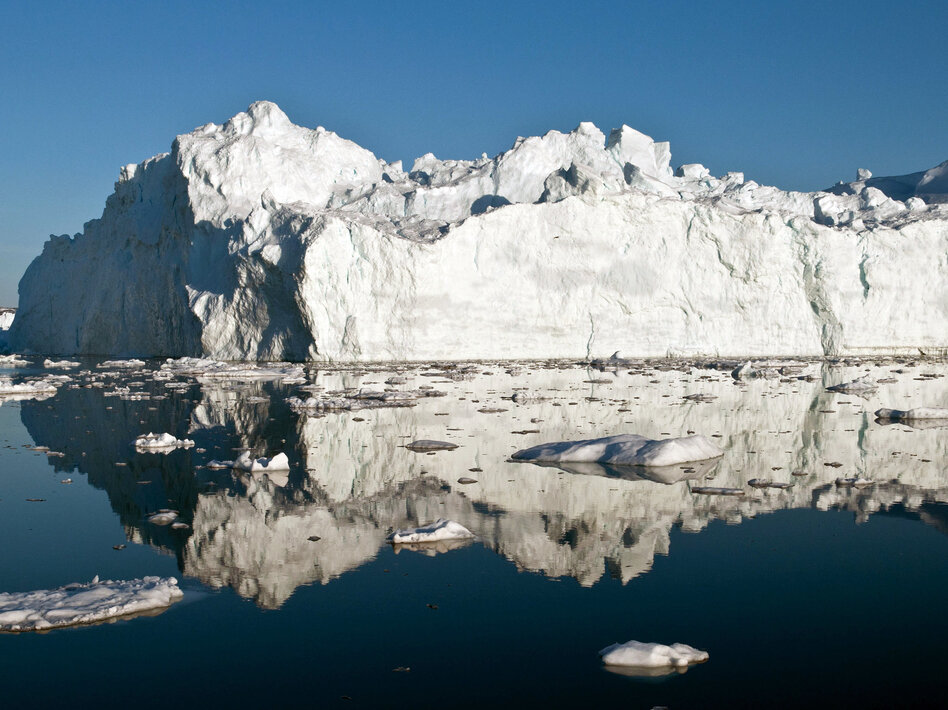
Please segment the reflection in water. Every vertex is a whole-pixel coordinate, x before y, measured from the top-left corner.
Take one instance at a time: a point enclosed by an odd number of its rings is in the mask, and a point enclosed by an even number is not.
[[[447,370],[437,368],[310,372],[309,383],[331,396],[386,387],[387,377],[403,389],[438,388],[448,396],[420,399],[415,407],[364,410],[315,416],[291,411],[285,399],[304,393],[298,385],[180,378],[170,387],[146,370],[111,381],[100,372],[81,375],[50,400],[22,402],[22,418],[35,442],[64,454],[49,461],[59,472],[84,472],[91,484],[105,490],[130,539],[176,554],[181,571],[213,587],[229,586],[266,608],[279,607],[299,585],[329,581],[375,557],[391,529],[419,526],[443,517],[456,520],[475,533],[479,542],[527,570],[592,585],[606,572],[625,582],[649,570],[656,554],[668,554],[672,527],[698,532],[714,520],[734,522],[785,508],[845,509],[861,520],[880,510],[905,511],[943,530],[945,517],[936,503],[948,502],[948,486],[937,462],[944,461],[948,444],[944,430],[875,423],[871,413],[881,406],[940,405],[948,401],[944,379],[912,376],[937,367],[900,364],[809,365],[807,380],[793,376],[734,381],[729,370],[650,363],[601,374],[562,364],[523,363],[516,366],[493,364]],[[513,451],[544,442],[634,433],[656,438],[694,433],[710,436],[727,451],[722,459],[660,470],[584,464],[545,466],[507,461]],[[292,464],[289,472],[265,475],[203,468],[211,459],[233,459],[242,450],[267,456],[286,451]],[[194,439],[196,447],[163,455],[136,452],[130,442],[148,430]],[[904,371],[866,400],[826,391],[825,385],[867,374],[873,379],[890,378],[895,367]],[[148,524],[145,516],[165,507],[177,510],[190,531]],[[414,452],[404,445],[418,439],[438,439],[460,445],[452,451]],[[701,495],[691,491],[692,484],[746,489],[742,498]],[[870,478],[876,484],[866,489],[837,488],[834,481],[841,476]],[[794,483],[790,489],[754,489],[745,484],[755,478]],[[115,383],[130,387],[132,396],[104,397]],[[475,478],[476,483],[458,485],[459,477]]]

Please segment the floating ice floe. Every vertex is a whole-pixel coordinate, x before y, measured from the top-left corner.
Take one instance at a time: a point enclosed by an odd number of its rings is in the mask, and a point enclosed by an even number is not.
[[[922,408],[914,408],[910,410],[898,410],[882,408],[875,412],[875,417],[882,420],[901,421],[928,420],[948,420],[948,408],[940,408],[924,407]]]
[[[394,391],[362,391],[345,394],[341,396],[330,396],[310,397],[304,400],[296,397],[288,398],[287,403],[293,410],[317,413],[337,411],[356,411],[364,409],[395,407],[413,407],[419,399],[445,396],[445,392],[439,390],[418,388],[418,390]]]
[[[860,488],[868,487],[874,485],[874,481],[873,480],[860,477],[847,477],[843,478],[837,478],[835,482],[836,486],[843,488],[847,487]]]
[[[221,461],[216,459],[211,461],[206,464],[206,468],[213,470],[216,470],[232,468],[235,466],[235,461],[231,460]]]
[[[604,664],[608,666],[620,666],[628,668],[653,669],[669,668],[683,671],[691,665],[706,662],[709,658],[709,654],[685,644],[676,643],[669,646],[657,643],[645,643],[632,640],[623,644],[616,643],[603,649],[599,652]]]
[[[748,485],[754,488],[761,489],[771,488],[778,489],[790,489],[794,484],[787,482],[775,482],[769,479],[759,479],[755,478],[748,481]]]
[[[58,361],[50,359],[45,359],[43,365],[44,368],[71,368],[78,367],[82,364],[78,361],[60,360]]]
[[[285,363],[275,363],[262,366],[253,363],[239,362],[227,362],[204,358],[185,357],[177,359],[167,359],[160,367],[161,371],[181,375],[212,379],[251,380],[272,380],[277,379],[296,382],[305,382],[305,371],[302,366]]]
[[[451,450],[458,448],[458,445],[450,442],[431,440],[417,440],[405,445],[405,448],[415,451],[420,452]]]
[[[9,378],[0,378],[0,396],[4,399],[41,399],[49,397],[55,394],[58,388],[54,382],[47,380],[41,380],[14,384]]]
[[[106,360],[96,365],[97,368],[102,369],[136,369],[143,368],[146,364],[144,360],[134,359],[120,360]]]
[[[721,457],[725,451],[702,435],[656,440],[633,434],[626,434],[598,439],[547,443],[519,451],[512,455],[512,460],[540,462],[576,462],[603,463],[634,466],[667,466]]]
[[[183,596],[174,577],[164,578],[149,576],[141,579],[114,581],[99,581],[98,576],[87,584],[72,584],[52,590],[0,594],[0,632],[23,632],[103,622],[118,618],[152,612],[166,608]]]
[[[868,394],[873,392],[878,389],[878,384],[866,375],[849,382],[827,387],[828,391],[847,394]]]
[[[8,355],[0,355],[0,367],[24,367],[30,365],[29,361],[23,359],[19,355],[13,354]]]
[[[249,452],[243,452],[236,460],[233,464],[233,468],[252,473],[263,473],[273,471],[289,471],[289,459],[285,453],[280,453],[270,458],[263,457],[253,458]]]
[[[451,540],[459,540],[473,538],[473,533],[457,522],[441,518],[431,524],[414,529],[400,530],[395,531],[388,537],[388,541],[394,544],[407,544],[430,543]]]
[[[179,515],[177,511],[168,509],[162,509],[157,512],[146,517],[146,521],[152,524],[163,526],[171,524],[175,522]]]
[[[691,486],[691,492],[699,494],[710,495],[735,496],[744,496],[745,492],[743,489],[727,487],[701,486]]]
[[[134,442],[135,449],[165,452],[178,448],[189,448],[195,445],[194,441],[189,439],[179,439],[168,433],[154,434],[152,432],[137,438]]]

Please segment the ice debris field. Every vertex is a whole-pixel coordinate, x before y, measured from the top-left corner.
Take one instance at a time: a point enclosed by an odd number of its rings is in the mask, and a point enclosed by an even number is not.
[[[948,162],[913,174],[878,178],[861,169],[855,181],[814,192],[789,192],[756,183],[737,171],[715,178],[699,163],[672,168],[670,147],[624,125],[607,136],[592,124],[517,140],[510,149],[492,158],[447,161],[426,153],[410,167],[387,162],[327,129],[295,126],[275,104],[261,101],[221,125],[210,123],[174,139],[170,152],[124,167],[100,218],[89,221],[80,235],[52,237],[21,280],[19,308],[8,335],[12,348],[54,355],[192,356],[226,360],[361,361],[604,357],[617,349],[629,356],[744,356],[937,355],[948,352],[948,203]]]

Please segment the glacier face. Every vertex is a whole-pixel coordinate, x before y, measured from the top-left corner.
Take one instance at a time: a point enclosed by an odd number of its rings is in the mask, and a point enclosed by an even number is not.
[[[19,309],[9,336],[11,347],[55,354],[201,355],[222,359],[354,361],[602,356],[617,350],[629,355],[811,356],[878,353],[944,353],[948,344],[948,219],[942,167],[900,178],[875,178],[861,170],[857,182],[816,193],[786,192],[745,180],[739,172],[716,179],[697,163],[672,170],[670,148],[624,125],[607,137],[589,122],[571,132],[519,139],[505,154],[468,161],[421,156],[408,172],[327,130],[294,126],[275,104],[260,101],[222,125],[209,124],[176,139],[170,152],[124,168],[100,219],[88,222],[82,235],[52,237],[21,280]]]

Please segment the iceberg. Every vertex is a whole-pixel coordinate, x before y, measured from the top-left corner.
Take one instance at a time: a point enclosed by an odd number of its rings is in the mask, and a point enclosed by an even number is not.
[[[0,593],[0,632],[40,631],[60,627],[100,623],[118,618],[162,610],[183,597],[174,577],[162,578],[151,576],[139,579],[116,581],[99,581],[98,576],[87,584],[71,584],[56,589],[17,593]]]
[[[406,170],[329,131],[295,126],[274,103],[259,101],[221,125],[209,123],[175,139],[169,152],[123,168],[100,218],[89,221],[80,235],[51,237],[19,283],[19,307],[9,333],[9,347],[52,355],[168,356],[230,361],[403,361],[571,358],[619,368],[628,358],[672,356],[831,356],[948,353],[948,260],[948,206],[944,205],[946,164],[905,179],[871,177],[831,192],[793,192],[760,185],[735,171],[717,178],[697,163],[672,170],[670,147],[624,125],[607,136],[592,124],[516,140],[510,149],[492,158],[444,160],[427,153]]]
[[[511,456],[511,460],[553,463],[561,462],[592,463],[633,466],[663,467],[717,458],[725,454],[722,449],[702,435],[656,440],[633,434],[624,434],[605,438],[547,443],[518,451]]]

